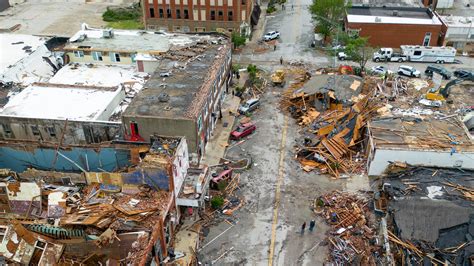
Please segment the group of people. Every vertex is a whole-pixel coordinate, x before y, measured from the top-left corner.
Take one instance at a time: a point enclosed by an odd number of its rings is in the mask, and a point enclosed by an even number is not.
[[[315,220],[311,220],[309,226],[309,231],[312,232],[313,232],[313,231],[315,227]],[[306,227],[306,222],[304,222],[301,227],[301,235],[303,235],[305,231]]]

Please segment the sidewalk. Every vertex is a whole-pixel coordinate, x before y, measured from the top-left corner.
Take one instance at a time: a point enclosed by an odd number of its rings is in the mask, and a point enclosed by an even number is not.
[[[194,254],[196,253],[199,246],[199,233],[202,227],[198,224],[194,225],[194,221],[189,219],[185,219],[183,224],[181,228],[177,233],[175,237],[175,241],[174,248],[175,251],[184,253],[185,256],[173,262],[177,265],[184,266],[193,265],[195,262],[195,258]]]
[[[201,159],[201,164],[206,164],[210,166],[219,164],[220,159],[223,157],[227,146],[228,146],[228,140],[233,127],[236,116],[228,114],[230,110],[235,114],[237,113],[237,109],[240,103],[240,97],[235,97],[231,95],[227,95],[222,107],[222,112],[223,118],[217,121],[216,127],[212,135],[207,144],[204,155]],[[226,127],[223,125],[226,124]]]

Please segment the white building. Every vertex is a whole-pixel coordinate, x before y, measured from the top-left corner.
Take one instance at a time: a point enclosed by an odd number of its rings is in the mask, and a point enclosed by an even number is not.
[[[474,17],[448,16],[441,16],[441,18],[445,23],[448,27],[445,37],[445,44],[453,47],[464,52],[474,52],[474,30],[472,29]]]
[[[474,150],[473,141],[464,124],[455,118],[443,120],[436,120],[410,121],[400,118],[389,118],[371,121],[368,125],[369,136],[368,151],[368,176],[377,176],[383,174],[390,162],[404,162],[410,165],[467,169],[474,169]]]

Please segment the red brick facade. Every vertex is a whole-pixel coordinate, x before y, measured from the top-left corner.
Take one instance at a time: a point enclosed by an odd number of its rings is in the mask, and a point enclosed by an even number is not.
[[[231,31],[239,32],[242,21],[250,25],[252,11],[254,4],[254,0],[143,0],[142,4],[146,28],[151,30],[158,29],[166,29],[170,31],[197,32],[202,31],[215,31],[221,29]]]
[[[364,37],[369,37],[369,43],[375,47],[391,47],[396,48],[402,45],[423,45],[424,38],[426,33],[431,32],[431,37],[429,46],[439,46],[443,44],[445,31],[443,28],[444,25],[427,25],[405,24],[393,24],[371,23],[349,23],[346,21],[345,26],[346,30],[359,30],[359,36]]]

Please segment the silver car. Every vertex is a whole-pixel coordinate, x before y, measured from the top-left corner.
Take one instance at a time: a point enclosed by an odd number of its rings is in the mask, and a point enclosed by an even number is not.
[[[259,107],[260,105],[260,100],[256,98],[252,98],[254,99],[247,100],[244,104],[239,107],[238,112],[241,114],[245,114],[253,111]]]
[[[397,73],[400,75],[404,75],[410,77],[418,77],[418,79],[421,75],[421,72],[410,66],[402,65],[400,66],[399,67]]]

